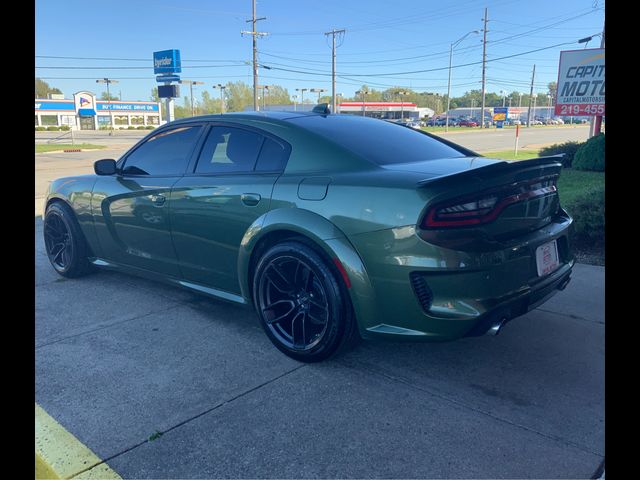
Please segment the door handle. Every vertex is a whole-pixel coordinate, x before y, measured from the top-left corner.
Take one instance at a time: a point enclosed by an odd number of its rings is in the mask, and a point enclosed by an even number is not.
[[[155,206],[159,207],[163,206],[167,198],[163,195],[159,194],[157,195],[151,195],[150,197],[151,201],[154,205]]]
[[[261,197],[259,194],[251,193],[245,193],[241,195],[241,202],[248,206],[257,206],[261,199]]]

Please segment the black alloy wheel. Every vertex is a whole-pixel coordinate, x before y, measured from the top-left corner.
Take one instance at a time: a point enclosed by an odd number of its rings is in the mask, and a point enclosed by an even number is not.
[[[91,266],[88,260],[86,243],[76,219],[70,207],[57,201],[49,206],[45,214],[43,232],[46,252],[49,260],[57,273],[66,277],[77,277],[91,272]]]
[[[288,241],[277,245],[268,250],[258,263],[253,285],[254,302],[263,327],[274,345],[287,355],[298,360],[308,362],[320,361],[334,354],[347,340],[357,333],[348,297],[343,291],[334,274],[324,261],[315,251],[305,244],[293,241]]]

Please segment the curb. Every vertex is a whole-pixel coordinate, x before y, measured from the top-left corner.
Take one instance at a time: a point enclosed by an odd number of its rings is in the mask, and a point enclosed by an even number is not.
[[[97,456],[50,416],[36,403],[35,408],[35,480],[54,479],[104,479],[109,480],[122,479],[119,475]]]

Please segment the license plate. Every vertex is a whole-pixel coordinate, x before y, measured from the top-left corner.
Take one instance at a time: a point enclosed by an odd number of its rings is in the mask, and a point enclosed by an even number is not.
[[[538,276],[544,276],[554,271],[559,265],[558,253],[556,240],[551,241],[536,248],[536,259]]]

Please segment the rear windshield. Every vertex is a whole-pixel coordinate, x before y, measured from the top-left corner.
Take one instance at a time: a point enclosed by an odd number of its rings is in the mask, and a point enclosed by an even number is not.
[[[410,163],[442,158],[465,157],[463,153],[439,141],[412,128],[381,120],[352,115],[343,114],[326,116],[318,115],[303,116],[287,119],[291,122],[327,138],[341,146],[379,165],[385,165],[399,163]]]

